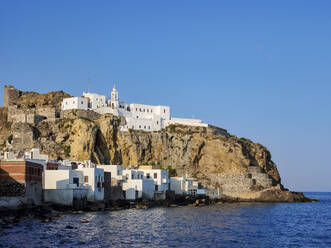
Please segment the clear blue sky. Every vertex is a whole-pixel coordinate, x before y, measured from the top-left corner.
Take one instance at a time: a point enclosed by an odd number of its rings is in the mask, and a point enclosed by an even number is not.
[[[269,148],[281,174],[284,185],[294,190],[305,191],[331,191],[331,105],[330,101],[331,87],[331,1],[219,1],[74,1],[28,1],[2,0],[0,7],[0,59],[1,105],[3,101],[3,83],[10,83],[19,89],[46,92],[53,90],[63,90],[73,95],[80,95],[88,86],[88,78],[91,78],[91,91],[109,96],[113,83],[117,82],[121,100],[139,103],[170,105],[173,117],[197,117],[207,122],[227,129],[231,133],[264,144]]]

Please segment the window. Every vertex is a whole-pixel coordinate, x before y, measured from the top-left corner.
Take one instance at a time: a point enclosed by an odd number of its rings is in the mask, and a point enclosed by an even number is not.
[[[158,120],[157,122],[157,126],[159,124]]]
[[[149,131],[150,130],[150,126],[148,126]]]
[[[141,125],[139,125],[139,128],[141,128]]]
[[[138,111],[138,108],[136,108],[136,111]]]
[[[87,183],[88,183],[88,176],[84,176],[84,182]]]
[[[131,179],[134,179],[134,175],[132,173],[131,175]]]
[[[138,116],[137,117],[138,119]]]
[[[158,185],[155,185],[155,191],[158,191]]]
[[[75,101],[73,101],[73,104],[75,104]]]
[[[143,112],[145,112],[145,109],[143,109]]]
[[[68,102],[66,102],[66,105],[68,105]]]
[[[149,112],[149,109],[147,109],[147,112]]]
[[[153,111],[154,110],[151,110],[151,114]]]
[[[75,185],[79,186],[79,178],[73,178],[73,184],[77,184]]]
[[[144,129],[146,129],[146,126],[144,126]]]
[[[150,176],[150,173],[147,173],[146,175],[146,179],[147,177],[149,180]]]
[[[81,104],[83,104],[83,101],[81,101]]]
[[[134,126],[132,126],[132,129],[134,129]]]
[[[139,109],[140,111],[141,113],[141,108]]]
[[[164,114],[166,112],[164,108]]]
[[[158,178],[157,177],[157,173],[154,173],[154,179]]]

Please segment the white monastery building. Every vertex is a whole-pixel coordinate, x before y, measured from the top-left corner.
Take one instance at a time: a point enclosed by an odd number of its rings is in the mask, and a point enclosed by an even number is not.
[[[208,124],[204,123],[200,120],[196,119],[174,118],[170,117],[170,106],[157,106],[133,103],[131,104],[127,104],[119,100],[119,95],[115,85],[112,91],[110,99],[107,101],[105,96],[93,93],[86,93],[84,92],[82,97],[77,97],[65,98],[62,103],[62,110],[80,109],[85,110],[92,110],[101,114],[111,113],[112,114],[125,117],[126,121],[125,125],[121,127],[121,131],[128,131],[128,129],[150,131],[158,131],[172,124],[180,124],[184,125],[208,127]]]
[[[62,106],[62,110],[66,110],[77,109],[87,110],[88,108],[88,98],[82,97],[70,97],[72,98],[67,98],[63,99]]]

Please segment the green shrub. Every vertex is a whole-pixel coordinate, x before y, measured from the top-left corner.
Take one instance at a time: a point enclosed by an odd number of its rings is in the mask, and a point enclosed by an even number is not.
[[[71,150],[70,146],[65,146],[64,148],[64,152],[66,156],[69,156],[71,151]]]
[[[177,176],[177,174],[176,169],[174,169],[170,166],[167,167],[169,177],[173,177]]]
[[[175,132],[176,130],[176,129],[175,125],[171,124],[172,125],[169,125],[167,129],[170,131],[168,132]]]

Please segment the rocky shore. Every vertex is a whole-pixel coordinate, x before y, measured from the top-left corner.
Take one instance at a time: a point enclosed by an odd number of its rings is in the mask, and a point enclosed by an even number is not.
[[[254,198],[250,199],[246,198],[237,198],[223,195],[221,199],[213,200],[206,197],[178,196],[174,199],[170,200],[156,201],[147,201],[141,200],[137,201],[121,200],[114,201],[107,204],[102,203],[92,204],[88,204],[84,209],[80,210],[65,206],[45,204],[40,206],[22,206],[22,208],[13,210],[0,210],[0,229],[6,229],[11,228],[19,222],[23,220],[32,218],[37,219],[41,222],[49,222],[59,220],[65,214],[81,214],[85,212],[106,211],[115,211],[129,209],[146,209],[154,207],[176,207],[181,206],[200,207],[215,204],[227,204],[245,202],[252,202],[250,203],[258,202],[281,203],[308,202],[318,201],[316,200],[305,197],[303,193],[297,192],[270,190],[266,190],[261,194],[260,198]],[[87,223],[87,220],[82,219],[82,223]],[[70,226],[66,227],[70,229]]]

